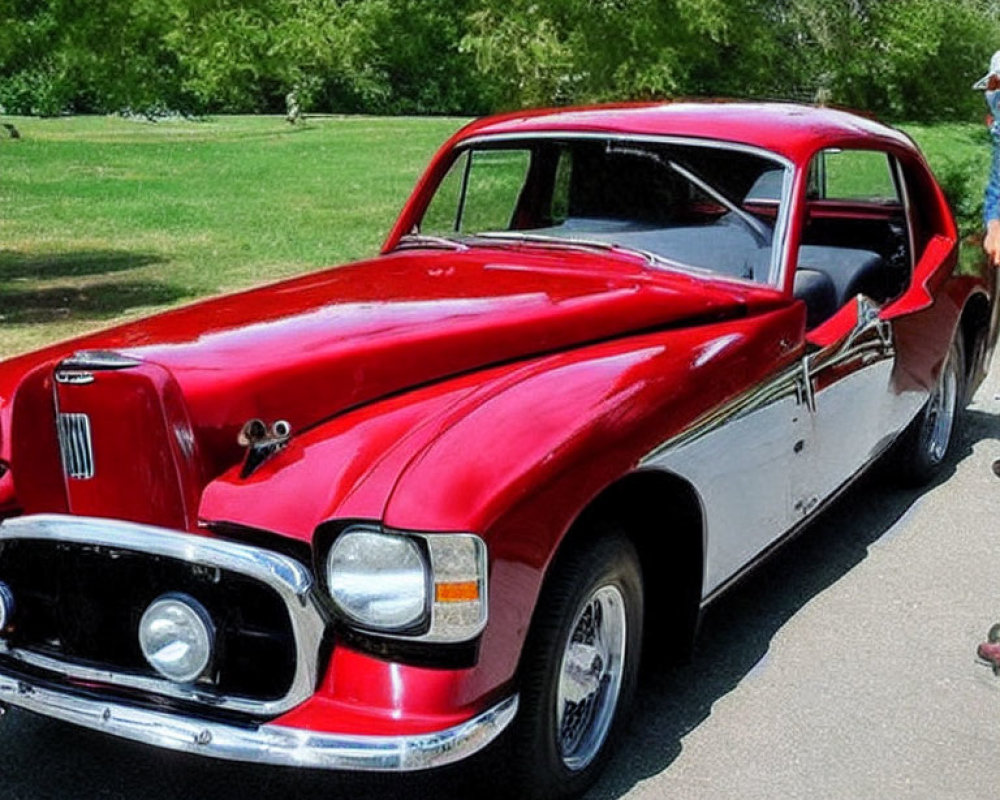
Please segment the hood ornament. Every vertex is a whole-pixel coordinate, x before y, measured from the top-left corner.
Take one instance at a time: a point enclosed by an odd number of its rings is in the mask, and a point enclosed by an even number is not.
[[[58,369],[75,370],[112,370],[133,368],[142,364],[140,360],[114,351],[106,350],[80,350],[65,358],[58,365]]]
[[[252,418],[245,423],[237,437],[237,441],[240,446],[247,448],[247,454],[240,474],[242,478],[246,478],[255,471],[260,464],[285,447],[291,435],[291,426],[286,420],[276,420],[268,427],[262,419]]]

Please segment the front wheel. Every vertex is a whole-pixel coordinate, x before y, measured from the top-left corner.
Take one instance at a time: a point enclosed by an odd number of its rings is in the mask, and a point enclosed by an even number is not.
[[[955,336],[938,378],[937,383],[923,409],[904,434],[898,453],[898,463],[902,480],[908,485],[919,486],[930,482],[939,471],[955,440],[965,402],[965,362],[961,336]]]
[[[536,617],[527,641],[521,676],[521,709],[513,730],[513,762],[523,793],[530,797],[559,797],[579,794],[593,782],[627,713],[635,690],[642,638],[643,600],[641,569],[634,547],[624,536],[614,533],[582,543],[557,560],[540,598]]]

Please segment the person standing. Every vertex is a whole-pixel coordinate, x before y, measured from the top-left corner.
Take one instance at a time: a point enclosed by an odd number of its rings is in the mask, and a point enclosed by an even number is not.
[[[973,85],[973,89],[985,91],[985,98],[990,111],[987,121],[993,142],[991,164],[984,199],[984,223],[986,230],[983,246],[991,263],[995,266],[1000,266],[1000,109],[1000,54],[1000,50],[992,55],[988,74]]]

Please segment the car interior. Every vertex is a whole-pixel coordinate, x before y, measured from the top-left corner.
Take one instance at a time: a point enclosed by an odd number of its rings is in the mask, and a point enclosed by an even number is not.
[[[506,232],[528,238],[611,244],[648,253],[671,264],[762,283],[773,280],[773,233],[780,213],[786,168],[773,159],[737,148],[588,139],[571,141],[541,141],[470,151],[457,161],[437,192],[446,207],[437,228],[427,223],[437,214],[432,203],[422,226],[426,233],[503,236]],[[903,293],[912,270],[911,242],[900,172],[891,156],[882,151],[829,149],[818,152],[809,167],[806,214],[792,293],[807,305],[807,330],[822,324],[859,293],[882,305]]]
[[[512,230],[529,231],[536,236],[605,242],[649,253],[675,264],[765,283],[771,275],[773,230],[781,197],[749,209],[740,201],[758,182],[762,175],[777,171],[777,189],[780,194],[784,169],[764,157],[720,148],[682,146],[656,147],[610,142],[575,142],[570,145],[555,144],[536,149],[529,175],[510,226]],[[532,191],[532,186],[551,187],[548,191]]]
[[[875,151],[852,151],[830,150],[817,154],[811,166],[807,196],[807,218],[800,245],[793,292],[807,306],[807,328],[811,329],[825,321],[859,293],[879,304],[883,304],[900,295],[906,289],[911,271],[910,240],[905,208],[900,198],[902,193],[894,163],[887,154]]]

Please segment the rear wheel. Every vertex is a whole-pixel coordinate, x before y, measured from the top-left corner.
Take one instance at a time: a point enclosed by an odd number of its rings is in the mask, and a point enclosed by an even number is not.
[[[902,479],[907,484],[917,486],[927,484],[937,475],[955,440],[965,402],[965,363],[961,337],[957,336],[952,343],[935,387],[923,409],[905,433],[897,456]]]
[[[558,797],[578,794],[593,782],[606,759],[609,748],[628,711],[635,690],[642,635],[642,579],[637,555],[631,543],[622,535],[615,533],[582,543],[557,561],[542,593],[522,663],[520,712],[512,733],[513,763],[522,791],[529,797]]]

